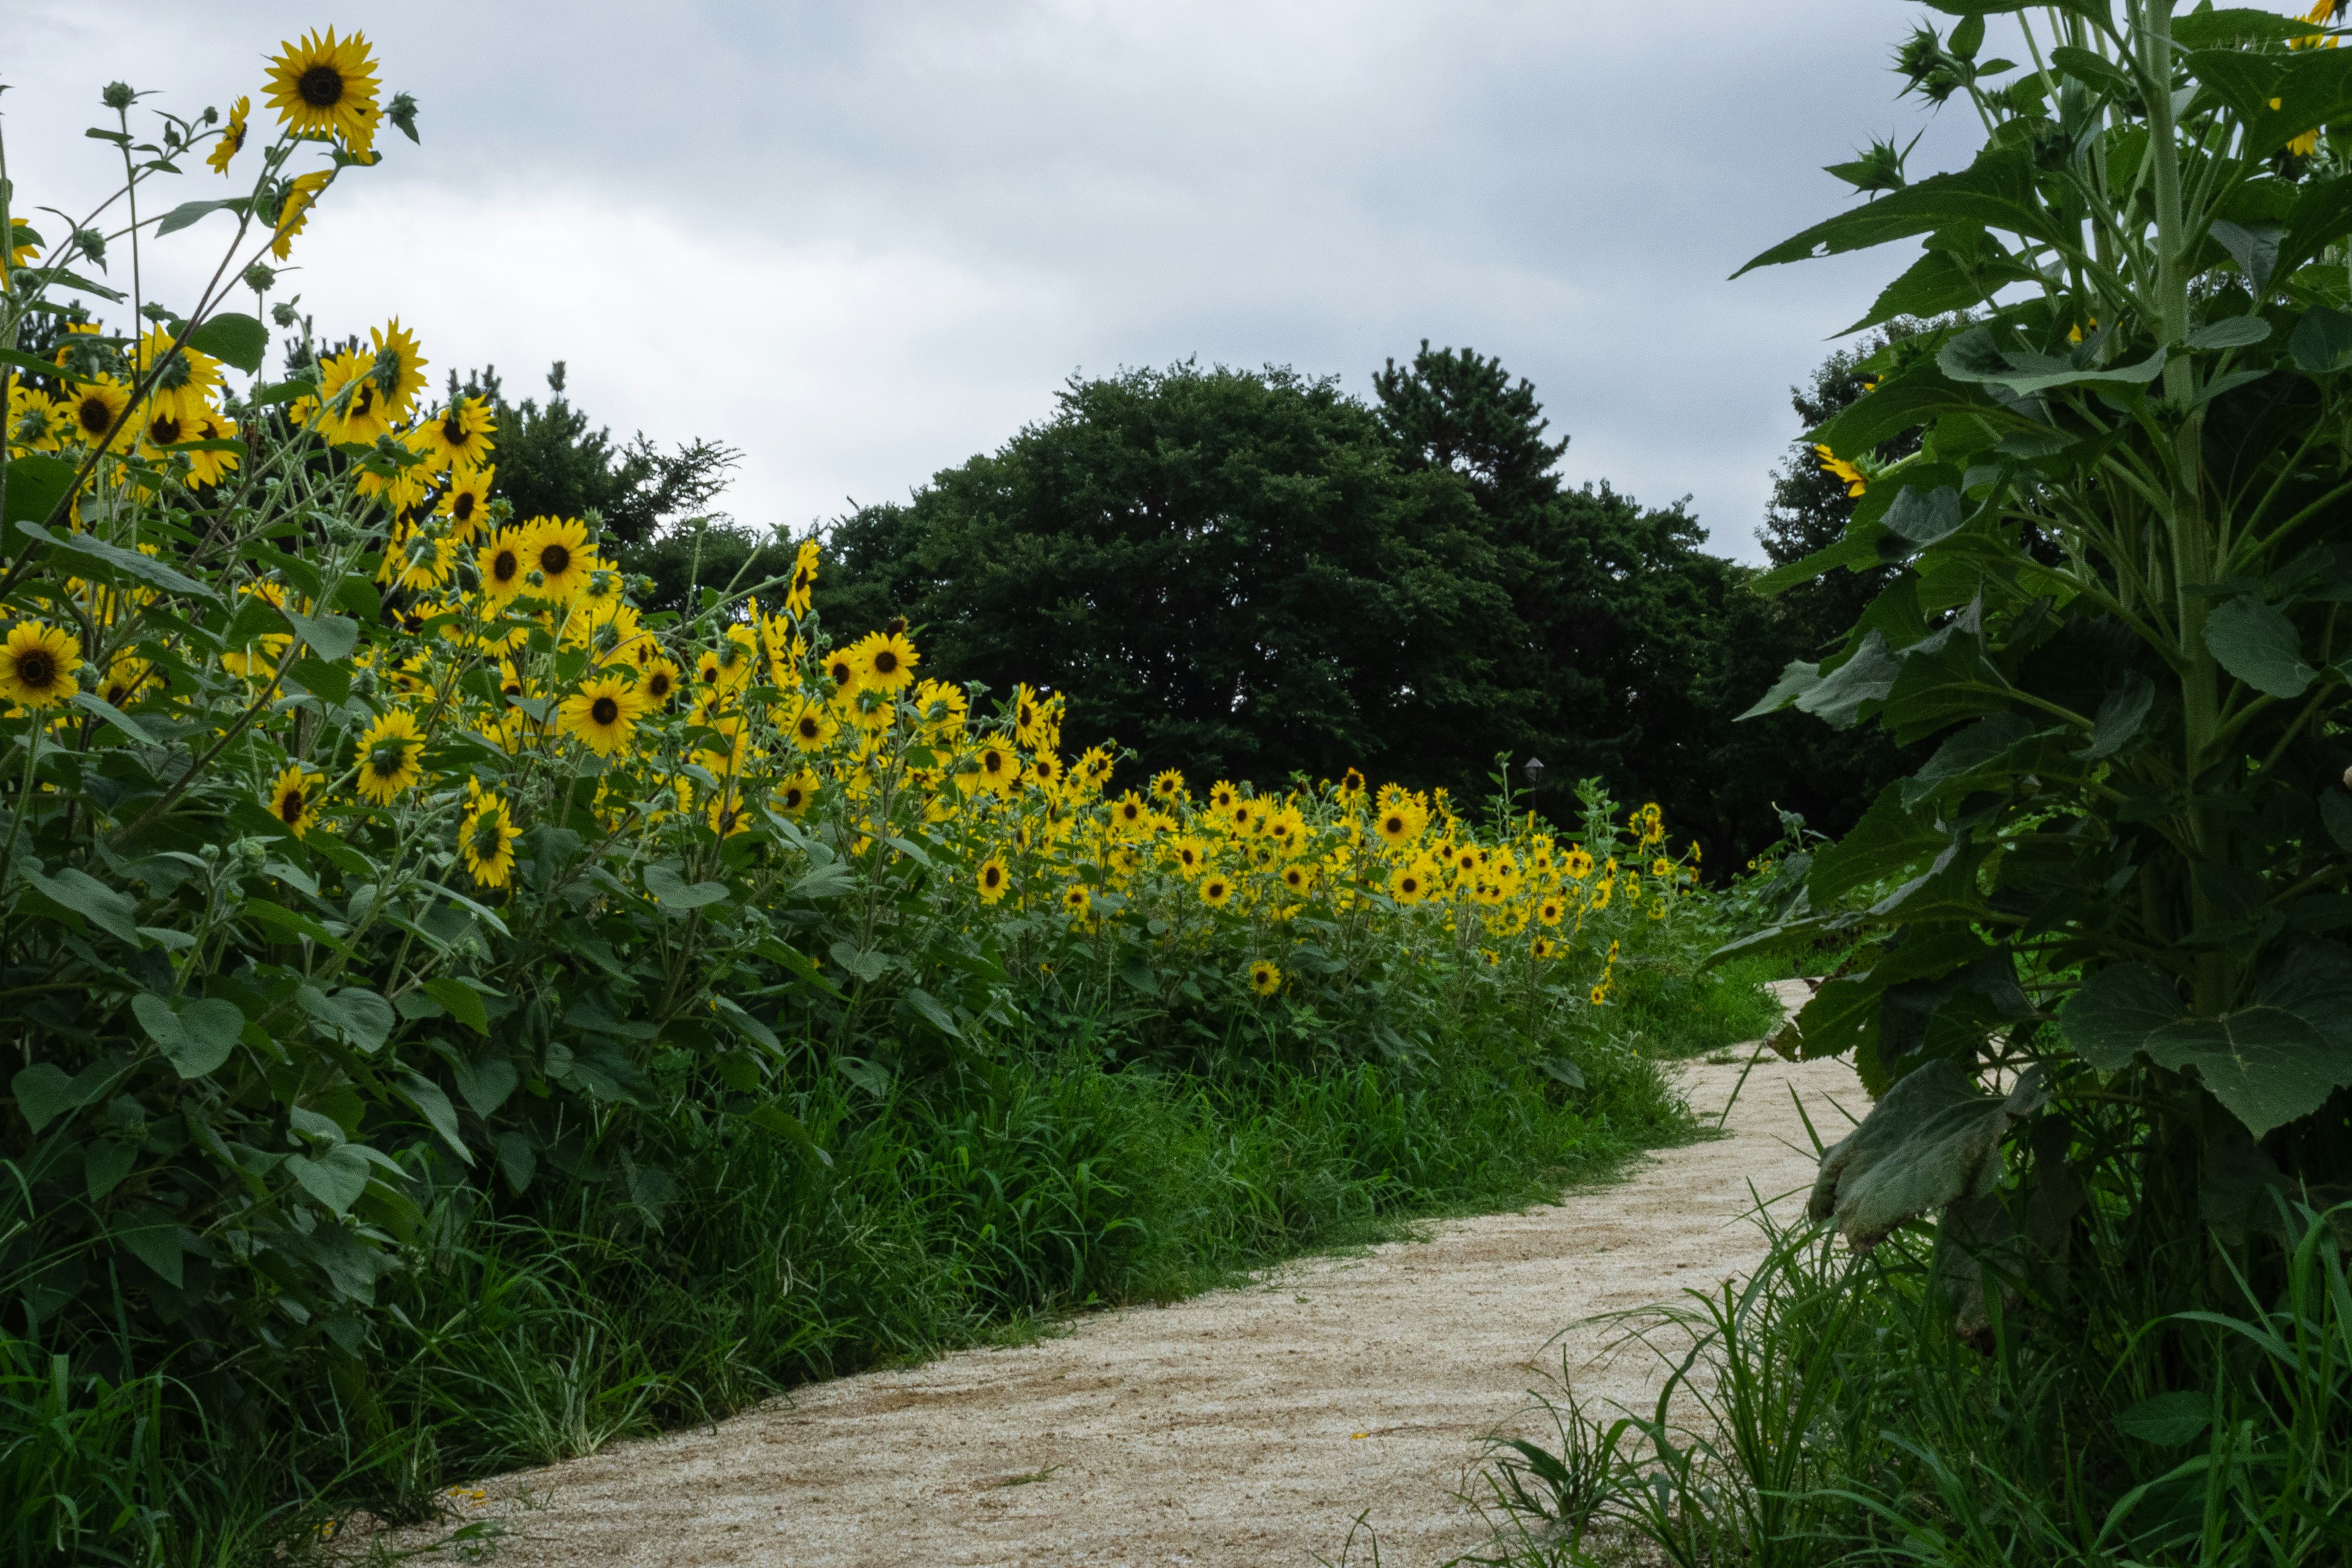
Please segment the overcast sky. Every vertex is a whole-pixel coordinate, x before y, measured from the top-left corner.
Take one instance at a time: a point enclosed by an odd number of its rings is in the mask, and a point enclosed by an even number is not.
[[[1181,3],[1111,0],[525,5],[429,0],[360,8],[11,0],[1,105],[19,208],[97,194],[112,149],[83,138],[106,80],[125,79],[184,114],[252,92],[281,37],[313,25],[362,26],[392,89],[420,100],[422,147],[385,129],[386,163],[341,179],[299,243],[285,288],[339,333],[395,314],[417,331],[433,373],[494,363],[519,396],[566,359],[573,400],[616,431],[727,441],[747,456],[723,506],[746,521],[807,527],[859,502],[891,500],[1045,416],[1066,377],[1179,361],[1297,366],[1368,393],[1371,372],[1423,340],[1491,353],[1534,383],[1568,448],[1563,470],[1661,504],[1687,494],[1719,552],[1751,559],[1772,468],[1798,430],[1786,396],[1908,255],[1837,258],[1726,280],[1744,259],[1843,204],[1844,186],[1818,171],[1878,134],[1928,124],[1884,66],[1917,8],[1884,0],[1637,5],[1622,0]],[[227,232],[221,219],[173,237],[151,276],[182,276]],[[1932,125],[1914,173],[1965,156],[1967,125]],[[155,201],[229,194],[199,165]]]

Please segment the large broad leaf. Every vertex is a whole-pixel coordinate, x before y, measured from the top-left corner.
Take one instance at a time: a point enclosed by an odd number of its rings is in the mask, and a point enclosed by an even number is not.
[[[2038,273],[2014,260],[2004,248],[1993,244],[1973,257],[1931,245],[1916,263],[1883,290],[1866,315],[1839,335],[1850,335],[1902,317],[1931,319],[1980,306],[2006,284],[2037,279]]]
[[[2257,1005],[2214,1018],[2185,1018],[2161,1027],[2147,1039],[2143,1049],[2159,1066],[2195,1072],[2202,1084],[2257,1137],[2317,1109],[2336,1089],[2352,1081],[2352,1052],[2330,1047],[2320,1030],[2296,1015],[2279,1008]]]
[[[60,458],[34,454],[12,458],[7,468],[7,490],[0,518],[5,524],[42,523],[55,512],[71,488],[77,470],[76,465]]]
[[[2059,1030],[2084,1060],[2100,1071],[2114,1072],[2129,1066],[2136,1054],[2155,1031],[2184,1016],[2175,980],[2153,965],[2135,963],[2110,966],[2091,976],[2068,1001],[2059,1019]]]
[[[1797,660],[1790,663],[1773,686],[1748,710],[1737,717],[1740,721],[1780,710],[1798,701],[1821,683],[1819,663]]]
[[[1900,652],[1898,671],[1884,700],[1884,721],[1899,744],[1911,744],[1961,721],[2006,710],[2011,696],[2010,685],[1985,658],[1973,612],[1945,626]]]
[[[1889,649],[1884,633],[1873,627],[1848,659],[1794,699],[1800,711],[1809,712],[1841,729],[1853,728],[1864,704],[1883,701],[1894,687],[1902,661]]]
[[[415,1109],[458,1158],[468,1165],[474,1162],[460,1135],[456,1111],[446,1092],[436,1084],[415,1073],[402,1075],[395,1091]]]
[[[655,862],[646,866],[644,876],[646,889],[664,909],[675,913],[687,913],[724,900],[728,896],[727,884],[716,881],[686,883],[675,866],[667,862]]]
[[[1947,738],[1925,765],[1902,784],[1900,803],[1907,812],[1964,783],[1989,783],[2007,773],[2001,764],[2019,745],[2040,732],[2033,723],[2021,715],[2004,712],[1989,716]]]
[[[1884,521],[1886,530],[1916,549],[1924,549],[1958,531],[1966,521],[1958,490],[1947,485],[1929,489],[1915,485],[1901,490]]]
[[[359,1050],[372,1051],[383,1046],[398,1021],[394,1009],[379,994],[359,987],[343,987],[331,995],[307,984],[298,988],[295,999],[310,1016]]]
[[[1951,842],[1951,833],[1937,825],[1931,814],[1916,814],[1905,808],[1899,782],[1882,790],[1862,819],[1840,841],[1817,853],[1808,876],[1807,889],[1814,907],[1826,908],[1847,890],[1898,876],[1927,864]]]
[[[2241,595],[2212,607],[2204,626],[2205,644],[2217,661],[2234,678],[2268,695],[2284,699],[2300,696],[2317,677],[2317,672],[2302,658],[2302,639],[2292,620],[2281,610],[2252,595]]]
[[[338,1216],[347,1211],[365,1191],[372,1166],[367,1157],[351,1145],[338,1144],[314,1155],[295,1154],[288,1156],[283,1168],[305,1192]]]
[[[1990,328],[1979,326],[1951,340],[1937,353],[1937,365],[1950,380],[2003,386],[2020,397],[2074,386],[2124,387],[2146,386],[2160,374],[2168,356],[2160,346],[2145,359],[2127,365],[2077,364],[2071,359],[2000,349]]]
[[[9,1084],[19,1113],[23,1117],[35,1133],[57,1118],[91,1103],[106,1095],[131,1064],[126,1057],[108,1057],[89,1065],[71,1077],[53,1062],[39,1062],[17,1071]]]
[[[1979,226],[2054,242],[2058,237],[2036,194],[2032,159],[2021,149],[1983,152],[1969,169],[1929,177],[1822,222],[1756,257],[1732,276],[1736,277],[1756,268],[1864,248],[1958,225]]]
[[[2011,1121],[2035,1110],[2046,1097],[2038,1069],[2029,1069],[2005,1099],[1984,1094],[1962,1068],[1946,1059],[1928,1062],[1895,1083],[1853,1132],[1824,1153],[1806,1212],[1815,1222],[1834,1216],[1839,1231],[1858,1250],[1868,1250],[1906,1221],[1990,1190],[2000,1173],[1997,1151]]]
[[[453,1063],[458,1091],[476,1113],[486,1120],[503,1103],[520,1083],[519,1074],[510,1058],[499,1049],[488,1048],[471,1057],[460,1057]]]
[[[184,1079],[194,1079],[214,1071],[228,1059],[240,1037],[246,1019],[236,1004],[218,999],[165,998],[151,994],[141,994],[132,999],[132,1009],[140,1023]]]
[[[2287,56],[2258,55],[2238,50],[2200,48],[2188,56],[2189,73],[2230,104],[2246,127],[2237,154],[2247,160],[2263,159],[2306,132],[2352,116],[2352,58],[2339,50],[2309,49]]]
[[[65,868],[53,877],[43,873],[32,863],[25,860],[18,865],[24,880],[52,903],[84,918],[136,950],[144,948],[147,942],[136,926],[136,902],[126,894],[109,887],[78,868]]]
[[[189,346],[224,361],[247,374],[258,373],[268,346],[268,333],[262,322],[253,317],[233,312],[221,312],[202,323],[189,338]]]
[[[18,521],[15,525],[17,531],[98,569],[94,574],[118,574],[165,592],[208,599],[218,597],[211,588],[153,557],[110,544],[81,534],[57,533],[34,521]]]
[[[1809,438],[1830,448],[1838,457],[1850,459],[1870,452],[1882,444],[1948,413],[1965,411],[1996,420],[2001,428],[2024,423],[1975,384],[1957,382],[1940,373],[1934,360],[1924,358],[1894,374],[1814,430]]]

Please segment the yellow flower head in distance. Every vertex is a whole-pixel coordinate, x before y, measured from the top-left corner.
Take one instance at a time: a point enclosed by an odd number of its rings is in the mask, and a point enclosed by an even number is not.
[[[798,549],[791,585],[787,592],[785,605],[787,613],[796,617],[806,616],[811,606],[814,585],[817,578],[821,552],[817,541],[813,538],[803,541]]]
[[[124,416],[130,405],[130,390],[110,374],[102,374],[68,388],[61,396],[61,405],[66,412],[65,425],[74,440],[84,447],[96,447],[111,438],[112,450],[126,449],[137,431]]]
[[[522,550],[527,591],[539,597],[562,604],[573,597],[599,564],[588,542],[586,523],[579,520],[541,517],[525,526]],[[535,571],[541,577],[539,584],[529,584],[528,574]]]
[[[562,732],[573,736],[599,755],[608,757],[626,752],[630,748],[635,724],[642,710],[640,699],[635,689],[616,675],[606,675],[590,681],[562,701],[558,713]]]
[[[492,607],[503,606],[525,587],[527,542],[522,533],[510,528],[500,531],[477,551],[477,567],[480,579],[482,595]]]
[[[803,694],[789,699],[782,712],[780,726],[796,748],[804,752],[822,751],[832,743],[841,726],[831,705]]]
[[[357,784],[362,795],[376,805],[386,805],[421,780],[424,739],[413,715],[404,709],[394,709],[378,719],[359,742],[357,762]]]
[[[363,155],[371,150],[378,115],[376,66],[362,34],[354,32],[339,42],[331,27],[321,37],[313,31],[299,41],[282,44],[280,53],[272,58],[266,78],[268,106],[278,112],[281,124],[297,134],[328,133],[340,138],[352,152]]]
[[[804,769],[792,774],[779,782],[772,792],[772,803],[777,810],[787,816],[797,817],[804,814],[814,803],[821,787],[819,779],[815,773]]]
[[[247,136],[251,98],[240,95],[230,110],[226,125],[206,162],[215,174],[226,174],[229,163],[240,153]]]
[[[1185,780],[1181,772],[1169,768],[1153,776],[1150,787],[1154,800],[1163,805],[1169,805],[1182,799],[1185,795]]]
[[[82,663],[78,638],[66,631],[37,622],[24,621],[12,627],[0,649],[0,698],[25,708],[46,709],[70,699],[79,689],[75,674]]]
[[[1010,874],[1001,857],[992,857],[982,864],[976,876],[980,896],[983,903],[993,905],[1004,897],[1011,885]]]
[[[1250,966],[1249,978],[1252,988],[1259,996],[1271,995],[1279,990],[1283,983],[1283,973],[1271,961],[1258,960]]]
[[[497,424],[485,397],[459,395],[452,398],[439,414],[428,416],[419,427],[423,448],[436,471],[455,469],[483,470],[492,455]]]
[[[667,658],[656,655],[640,665],[637,690],[646,711],[665,708],[678,690],[680,673],[677,666]],[[641,648],[655,646],[649,637],[636,645]]]
[[[1212,871],[1203,877],[1199,885],[1202,901],[1210,908],[1222,910],[1229,904],[1234,894],[1234,885],[1231,878],[1221,872]]]
[[[914,670],[920,656],[905,634],[877,632],[861,640],[849,651],[857,663],[857,679],[871,689],[895,694],[914,679]]]
[[[459,831],[459,847],[468,871],[478,885],[488,888],[505,887],[510,879],[516,864],[513,847],[520,837],[502,799],[493,795],[481,795],[470,804]]]
[[[326,780],[298,763],[289,765],[278,774],[270,786],[267,805],[271,815],[286,826],[297,838],[304,837],[319,814],[319,804]]]

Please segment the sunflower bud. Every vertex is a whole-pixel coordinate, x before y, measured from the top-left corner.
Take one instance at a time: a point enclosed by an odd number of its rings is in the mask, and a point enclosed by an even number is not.
[[[257,294],[268,292],[275,284],[277,273],[264,263],[256,262],[247,268],[242,275],[242,279],[247,286]],[[281,304],[276,310],[286,312],[290,318],[291,310]],[[281,326],[290,326],[291,321],[279,322]]]
[[[106,242],[104,235],[92,227],[74,230],[72,237],[75,247],[90,260],[103,268]]]
[[[126,83],[120,81],[110,82],[103,89],[101,96],[104,106],[111,110],[121,111],[131,108],[137,96],[135,90]]]
[[[524,581],[532,588],[544,588],[547,580],[545,574],[541,569],[533,567],[524,574]]]
[[[299,321],[299,314],[290,302],[281,302],[272,308],[272,321],[282,330],[290,330]]]

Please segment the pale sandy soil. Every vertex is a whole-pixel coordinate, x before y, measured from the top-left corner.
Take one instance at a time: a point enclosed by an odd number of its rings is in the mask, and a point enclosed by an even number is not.
[[[1559,1206],[1436,1224],[1423,1239],[1286,1265],[1240,1289],[1076,1320],[1066,1334],[1018,1348],[978,1350],[798,1390],[710,1428],[684,1431],[491,1482],[482,1510],[503,1516],[511,1531],[495,1552],[499,1568],[950,1565],[1068,1563],[1243,1568],[1336,1562],[1358,1516],[1377,1531],[1385,1568],[1426,1568],[1479,1543],[1485,1533],[1458,1495],[1474,1477],[1483,1436],[1524,1416],[1528,1390],[1559,1375],[1564,1350],[1580,1395],[1643,1405],[1655,1363],[1637,1354],[1595,1363],[1612,1332],[1580,1320],[1643,1306],[1741,1274],[1762,1251],[1750,1194],[1799,1203],[1815,1163],[1790,1089],[1832,1142],[1864,1100],[1843,1063],[1785,1064],[1769,1056],[1753,1070],[1728,1119],[1729,1136],[1657,1154],[1620,1184],[1570,1194]],[[1712,1121],[1740,1072],[1738,1064],[1687,1068],[1692,1104]]]

